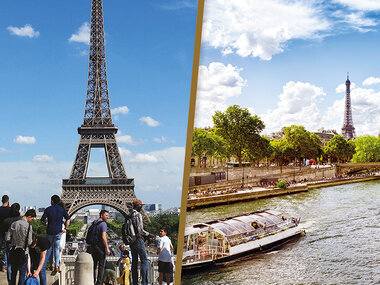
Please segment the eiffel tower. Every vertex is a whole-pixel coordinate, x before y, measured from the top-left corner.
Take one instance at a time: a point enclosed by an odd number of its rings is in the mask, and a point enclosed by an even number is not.
[[[134,192],[134,179],[127,177],[121,158],[115,136],[118,130],[116,126],[112,123],[109,100],[107,80],[104,33],[102,0],[92,0],[91,15],[91,23],[89,57],[89,66],[87,91],[83,124],[77,129],[80,136],[79,144],[74,162],[71,171],[69,179],[63,179],[63,184],[62,201],[68,211],[69,215],[71,215],[83,207],[96,204],[108,205],[119,211],[124,215],[128,214],[133,202],[136,198]],[[87,172],[91,148],[104,148],[109,177],[87,177]]]
[[[349,76],[347,73],[347,79],[345,83],[346,87],[345,105],[344,118],[342,130],[342,134],[347,140],[351,140],[355,138],[355,129],[353,125],[352,113],[351,106],[350,87],[350,83]]]

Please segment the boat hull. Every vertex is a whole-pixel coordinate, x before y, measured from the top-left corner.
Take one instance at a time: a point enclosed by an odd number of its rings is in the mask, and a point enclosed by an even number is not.
[[[182,269],[183,273],[187,273],[191,274],[195,270],[204,269],[208,269],[211,267],[220,267],[225,265],[233,260],[253,253],[258,252],[269,250],[282,245],[285,243],[302,235],[306,232],[302,229],[295,227],[276,234],[275,234],[241,245],[231,248],[232,253],[229,255],[221,258],[210,260],[199,261],[190,263],[182,263]]]

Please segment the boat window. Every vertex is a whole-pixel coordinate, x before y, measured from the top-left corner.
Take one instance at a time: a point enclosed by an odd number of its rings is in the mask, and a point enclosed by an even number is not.
[[[240,232],[237,229],[231,226],[230,225],[223,222],[219,222],[221,223],[216,223],[211,226],[217,229],[223,233],[228,236],[231,235],[237,234]]]

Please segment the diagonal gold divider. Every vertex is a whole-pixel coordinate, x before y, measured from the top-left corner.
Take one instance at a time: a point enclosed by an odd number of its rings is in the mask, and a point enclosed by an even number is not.
[[[197,88],[198,84],[198,79],[199,63],[201,42],[204,6],[204,0],[198,0],[198,4],[194,50],[192,74],[190,96],[189,110],[187,130],[187,134],[184,165],[182,189],[181,207],[180,214],[180,218],[177,248],[177,253],[174,285],[180,285],[181,281],[182,264],[183,248],[187,206],[187,198],[190,170],[190,163],[192,148],[192,139],[193,133],[195,112]]]

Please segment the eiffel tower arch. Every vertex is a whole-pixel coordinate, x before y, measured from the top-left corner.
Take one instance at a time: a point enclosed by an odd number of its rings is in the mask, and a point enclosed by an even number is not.
[[[87,206],[99,204],[111,206],[126,216],[132,207],[132,203],[136,198],[134,191],[134,179],[127,177],[119,151],[115,136],[118,130],[112,122],[109,99],[107,79],[102,0],[92,0],[91,13],[91,23],[90,38],[88,79],[84,118],[83,123],[78,129],[80,138],[74,162],[68,179],[63,179],[62,188],[63,190],[61,198],[70,216],[80,209]],[[87,173],[91,149],[95,148],[104,148],[106,161],[108,172],[108,177],[87,177]]]

